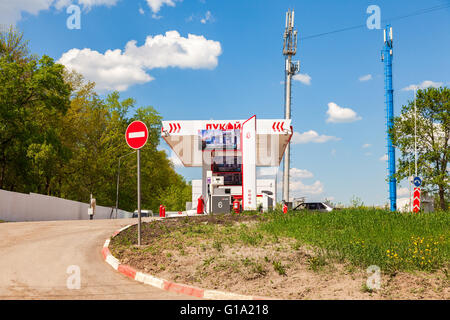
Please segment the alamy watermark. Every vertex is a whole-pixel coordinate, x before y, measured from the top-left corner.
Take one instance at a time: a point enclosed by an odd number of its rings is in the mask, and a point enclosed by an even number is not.
[[[366,282],[366,285],[368,289],[373,290],[377,290],[381,289],[381,268],[375,265],[372,265],[368,267],[366,271],[369,276]]]
[[[69,290],[79,290],[81,287],[81,271],[79,266],[77,265],[71,265],[67,267],[66,272],[69,276],[66,281],[66,285]]]
[[[368,5],[366,12],[367,14],[371,14],[367,19],[366,24],[368,29],[370,30],[377,29],[381,29],[381,10],[379,6],[375,5],[370,5],[369,7]]]
[[[71,30],[76,29],[81,29],[81,10],[79,6],[77,5],[71,4],[73,5],[68,6],[66,10],[66,13],[71,15],[66,19],[66,24],[67,28]]]

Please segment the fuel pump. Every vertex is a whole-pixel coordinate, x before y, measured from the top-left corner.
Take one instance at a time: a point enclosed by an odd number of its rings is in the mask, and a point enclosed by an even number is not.
[[[240,213],[240,203],[236,198],[233,202],[233,210],[236,214]]]

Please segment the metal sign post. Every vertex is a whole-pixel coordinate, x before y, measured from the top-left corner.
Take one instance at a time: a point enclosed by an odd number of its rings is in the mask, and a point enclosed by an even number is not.
[[[142,245],[141,244],[141,204],[140,181],[140,150],[146,143],[148,139],[148,130],[146,126],[143,122],[139,121],[135,121],[129,125],[126,131],[126,140],[128,145],[132,148],[137,150],[137,196],[138,218],[138,246]]]
[[[137,152],[137,187],[138,215],[138,246],[142,245],[141,244],[141,199],[140,194],[141,196],[140,189],[140,149],[138,149]]]

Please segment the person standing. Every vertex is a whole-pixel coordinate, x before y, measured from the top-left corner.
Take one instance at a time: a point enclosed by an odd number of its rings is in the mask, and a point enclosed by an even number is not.
[[[92,197],[92,193],[90,196],[90,204],[88,209],[89,219],[92,220],[93,220],[95,214],[96,200],[96,199]]]

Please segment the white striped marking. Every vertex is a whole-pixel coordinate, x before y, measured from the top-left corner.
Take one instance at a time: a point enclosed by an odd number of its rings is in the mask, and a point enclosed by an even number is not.
[[[203,298],[207,299],[216,300],[252,300],[253,298],[252,296],[240,295],[241,294],[230,293],[213,290],[206,290],[205,289]]]
[[[145,131],[140,131],[138,132],[131,132],[130,131],[129,136],[130,140],[132,138],[140,138],[145,137]]]
[[[103,247],[108,247],[110,243],[110,239],[107,239],[105,242]]]
[[[120,261],[110,254],[110,255],[107,256],[106,261],[109,264],[116,270],[118,270],[118,266],[120,265]]]
[[[145,284],[147,284],[160,289],[163,289],[164,285],[164,280],[160,279],[144,273],[138,272],[137,271],[135,278],[136,281],[142,282]]]
[[[119,228],[119,232],[123,231],[132,226],[130,225],[128,225],[124,227],[120,229]]]

